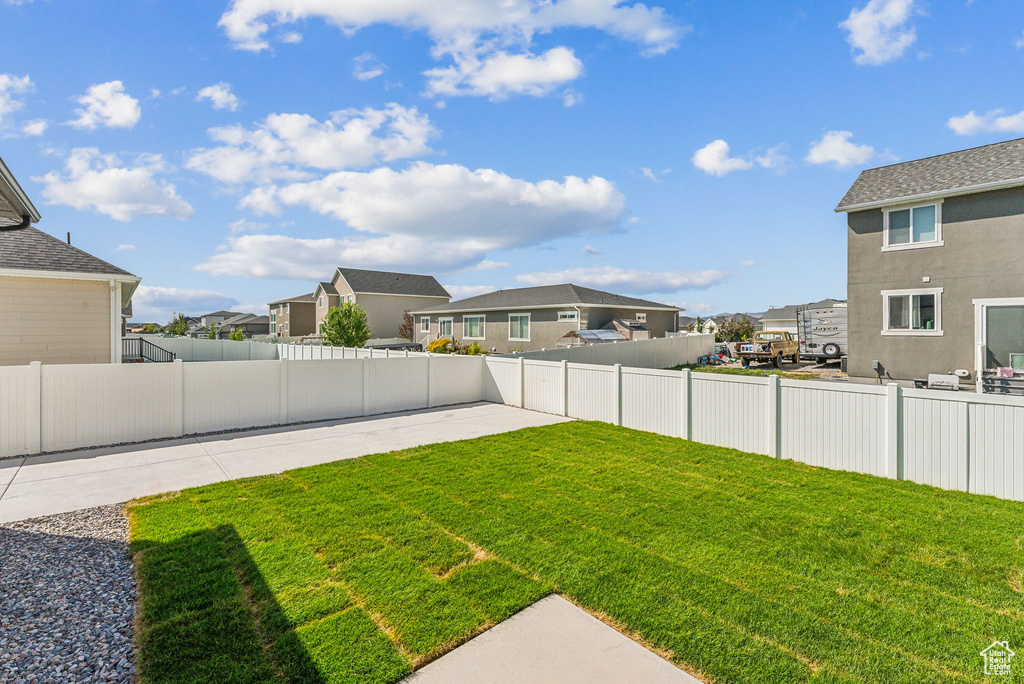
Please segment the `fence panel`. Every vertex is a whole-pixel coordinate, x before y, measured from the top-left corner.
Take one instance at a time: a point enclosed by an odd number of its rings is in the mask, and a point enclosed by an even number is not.
[[[556,361],[567,360],[574,363],[585,363],[603,365],[611,365],[620,364],[625,367],[662,369],[689,363],[695,363],[701,356],[713,352],[714,340],[713,335],[690,335],[676,337],[586,345],[568,348],[541,350],[519,353],[514,356],[536,361]]]
[[[681,429],[683,417],[682,396],[682,376],[677,372],[631,369],[622,369],[622,418],[623,426],[678,438],[682,433]]]
[[[360,362],[366,365],[365,383],[366,393],[365,411],[367,415],[423,408],[428,407],[428,396],[429,384],[427,359],[407,359],[403,358],[387,359],[382,358],[378,359],[365,358]]]
[[[124,364],[43,365],[41,369],[41,450],[48,451],[174,436],[174,363]]]
[[[561,414],[564,391],[564,386],[562,378],[562,365],[558,362],[524,361],[525,392],[524,399],[525,408],[550,413]]]
[[[515,406],[519,405],[520,393],[520,368],[518,359],[487,356],[485,360],[486,366],[485,379],[485,400]]]
[[[289,421],[305,421],[353,417],[361,415],[363,410],[363,370],[360,362],[353,359],[347,361],[326,359],[287,364],[287,408]]]
[[[769,398],[767,390],[768,378],[717,375],[705,373],[692,373],[692,440],[703,443],[734,448],[754,453],[768,454],[768,439],[767,410]]]
[[[35,440],[39,438],[30,434],[30,430],[34,427],[38,431],[34,421],[38,419],[39,405],[34,407],[36,415],[32,417],[32,410],[30,398],[34,392],[32,384],[37,383],[32,366],[0,367],[0,457],[13,456],[32,453]],[[38,395],[35,401],[38,405]]]
[[[905,395],[903,406],[903,427],[902,442],[904,479],[948,489],[968,490],[968,406],[967,402],[949,401],[934,397],[921,397]]]
[[[183,404],[184,433],[188,434],[244,427],[252,427],[282,423],[281,406],[281,361],[253,361],[248,362],[213,362],[201,364],[182,364],[184,373]]]
[[[484,358],[467,356],[442,356],[431,356],[429,360],[430,377],[429,375],[430,406],[439,406],[480,401],[484,399]]]
[[[1017,398],[1014,403],[973,403],[969,406],[970,428],[969,440],[970,458],[969,479],[971,492],[1024,501],[1024,407]]]
[[[606,366],[583,364],[569,364],[568,372],[569,392],[568,412],[571,417],[587,420],[593,420],[614,423],[616,419],[617,402],[615,368]]]
[[[817,466],[885,476],[885,387],[852,386],[799,380],[782,380],[780,403],[780,456]]]

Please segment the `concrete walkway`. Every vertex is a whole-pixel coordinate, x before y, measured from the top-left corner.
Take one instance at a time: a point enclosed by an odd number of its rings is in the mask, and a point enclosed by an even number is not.
[[[559,596],[552,594],[435,661],[403,680],[403,684],[447,684],[455,682],[471,682],[481,684],[617,684],[624,682],[643,682],[647,684],[701,684],[698,680]]]
[[[123,447],[92,449],[0,461],[0,523],[121,502],[138,497],[238,478],[281,472],[288,469],[428,444],[465,439],[565,421],[560,417],[496,404],[482,403],[312,424],[156,442]]]

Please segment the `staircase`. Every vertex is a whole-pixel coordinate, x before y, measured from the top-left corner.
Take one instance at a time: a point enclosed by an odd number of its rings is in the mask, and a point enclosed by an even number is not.
[[[171,362],[175,360],[175,354],[141,338],[122,338],[122,363]]]

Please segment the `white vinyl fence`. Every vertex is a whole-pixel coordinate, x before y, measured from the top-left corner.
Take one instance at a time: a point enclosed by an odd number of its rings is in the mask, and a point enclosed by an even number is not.
[[[515,353],[503,356],[543,361],[565,361],[588,364],[605,365],[619,364],[634,368],[669,368],[680,365],[696,363],[699,358],[712,353],[714,349],[714,335],[710,334],[681,335],[644,340],[604,343]]]
[[[285,345],[295,360],[184,363],[0,366],[0,457],[273,424],[353,417],[485,400],[582,419],[593,420],[824,467],[871,474],[1024,501],[1024,398],[853,384],[700,373],[500,357],[451,356]]]
[[[278,359],[278,345],[274,344],[249,340],[237,341],[218,339],[179,337],[164,337],[157,335],[141,335],[135,334],[128,337],[139,337],[167,351],[174,353],[177,359],[188,362],[209,361],[272,360]]]

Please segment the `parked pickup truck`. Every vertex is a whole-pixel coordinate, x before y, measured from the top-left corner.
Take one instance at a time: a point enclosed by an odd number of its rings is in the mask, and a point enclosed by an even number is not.
[[[783,359],[790,359],[795,365],[800,361],[799,342],[786,331],[763,331],[756,333],[751,341],[737,343],[737,355],[744,367],[749,367],[753,362],[766,363],[770,362],[776,368],[781,367]]]

